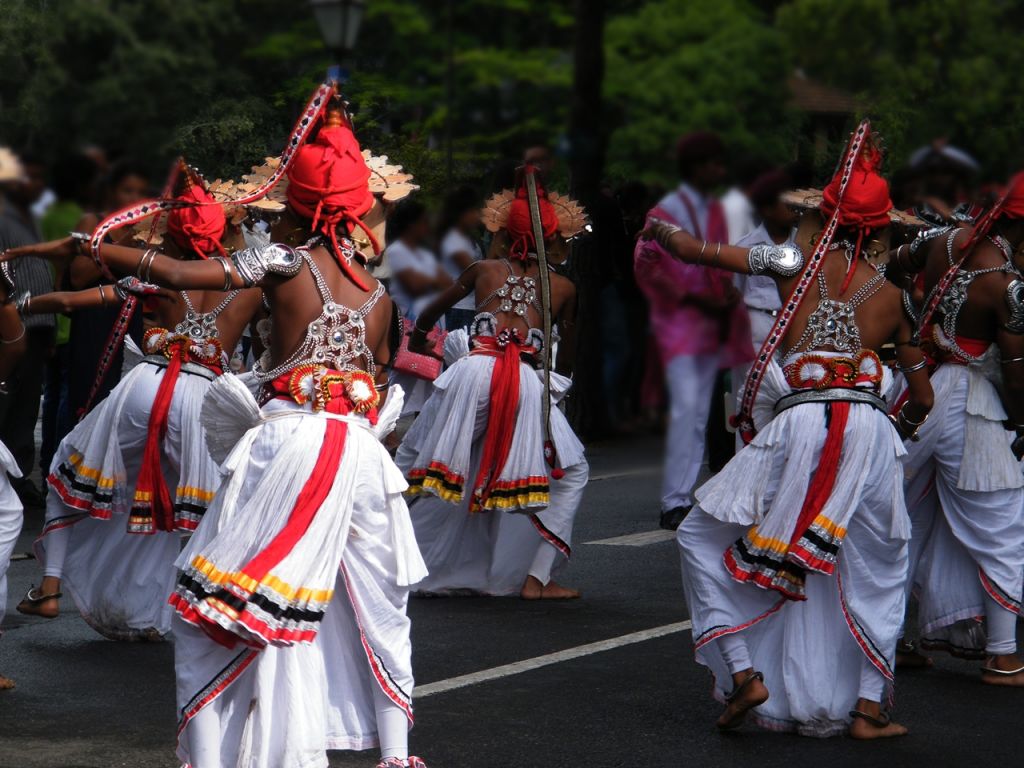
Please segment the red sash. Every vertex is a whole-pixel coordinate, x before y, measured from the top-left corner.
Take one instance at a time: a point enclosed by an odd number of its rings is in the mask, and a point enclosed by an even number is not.
[[[483,510],[506,464],[514,432],[519,399],[520,372],[519,368],[522,355],[533,355],[536,351],[534,347],[523,342],[517,332],[505,329],[496,336],[477,336],[471,354],[496,357],[490,384],[489,422],[486,430],[480,467],[473,487],[470,512],[479,512]]]
[[[134,533],[150,534],[156,531],[172,531],[176,529],[174,504],[162,470],[163,441],[167,433],[170,408],[182,365],[187,362],[201,365],[219,376],[224,372],[220,364],[220,345],[214,340],[204,340],[204,344],[212,344],[217,354],[210,357],[199,357],[192,351],[190,338],[180,336],[170,336],[165,329],[154,328],[147,332],[146,338],[161,334],[168,334],[169,338],[160,351],[169,361],[160,383],[150,413],[141,467],[136,483],[128,530]]]

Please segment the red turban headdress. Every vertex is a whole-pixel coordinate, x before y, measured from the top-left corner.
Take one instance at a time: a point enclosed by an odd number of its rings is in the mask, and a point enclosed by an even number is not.
[[[889,213],[893,206],[889,193],[889,184],[878,172],[882,157],[878,149],[867,144],[863,149],[851,174],[838,213],[838,225],[857,231],[854,257],[860,254],[863,240],[870,232],[887,226],[890,222]],[[842,174],[840,169],[834,176],[823,192],[823,198],[820,209],[827,218],[836,213]],[[856,262],[855,258],[840,290],[840,295],[846,291],[852,278]]]
[[[344,222],[348,233],[357,225],[367,234],[375,252],[379,252],[379,245],[372,233],[359,219],[373,207],[374,197],[368,186],[370,171],[363,158],[357,139],[347,125],[328,124],[322,127],[314,140],[299,149],[288,173],[289,183],[287,195],[290,206],[300,215],[311,220],[311,229],[328,237],[340,266],[347,276],[363,290],[368,289],[349,269],[336,237],[336,228]]]
[[[976,244],[986,237],[995,221],[1003,217],[1016,219],[1024,218],[1024,170],[1014,175],[1010,180],[1004,193],[994,205],[978,219],[961,251],[964,259]]]
[[[515,198],[510,205],[506,228],[513,239],[508,253],[512,258],[526,260],[531,249],[536,250],[536,245],[530,211],[527,188],[524,181],[517,190]],[[546,240],[554,236],[558,230],[559,223],[554,207],[547,198],[546,193],[538,181],[537,186],[538,204],[543,235]]]
[[[205,259],[214,252],[225,253],[222,240],[226,227],[226,219],[223,209],[201,185],[193,182],[176,198],[193,204],[186,207],[172,209],[167,215],[167,231],[174,243],[185,252],[192,252]]]

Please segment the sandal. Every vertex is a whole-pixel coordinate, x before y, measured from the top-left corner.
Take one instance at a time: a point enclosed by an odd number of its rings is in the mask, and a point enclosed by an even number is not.
[[[876,717],[857,709],[853,709],[848,712],[850,717],[863,720],[875,727],[879,729],[883,729],[887,727],[891,724],[891,717],[888,712],[881,712],[881,717]]]
[[[60,592],[46,595],[34,595],[35,586],[34,585],[29,588],[24,598],[20,601],[16,607],[17,611],[22,614],[39,616],[50,619],[55,618],[59,614],[55,614],[51,616],[36,610],[28,610],[31,609],[37,609],[44,603],[50,600],[58,600],[64,595]]]
[[[915,644],[910,641],[901,640],[897,642],[896,651],[896,665],[897,669],[922,669],[931,668],[934,664],[933,660],[920,652]]]
[[[943,639],[935,639],[921,638],[920,643],[921,649],[929,651],[939,651],[944,652],[955,658],[972,661],[980,661],[987,658],[987,652],[982,648],[974,648],[957,645]]]
[[[987,673],[999,676],[1010,677],[1024,672],[1024,665],[1014,670],[1001,670],[990,666],[987,663],[982,666],[981,670],[983,674]]]
[[[725,702],[728,708],[739,697],[752,681],[756,680],[763,683],[764,679],[763,673],[756,671],[751,671],[744,680],[725,696]],[[730,730],[739,726],[743,721],[748,711],[764,702],[758,702],[736,712],[729,720],[724,723],[716,724],[720,731]]]

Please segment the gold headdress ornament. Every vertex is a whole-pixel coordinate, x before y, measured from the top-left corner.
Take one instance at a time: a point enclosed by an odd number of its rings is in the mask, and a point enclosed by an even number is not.
[[[21,181],[24,177],[24,172],[22,164],[16,155],[7,147],[0,146],[0,182],[15,181]]]
[[[587,229],[589,222],[585,209],[575,200],[566,195],[562,195],[556,192],[547,192],[547,199],[554,207],[558,220],[558,235],[567,241],[577,236]],[[483,223],[489,231],[496,233],[506,228],[511,204],[516,198],[516,190],[506,189],[494,194],[485,202],[482,214]]]

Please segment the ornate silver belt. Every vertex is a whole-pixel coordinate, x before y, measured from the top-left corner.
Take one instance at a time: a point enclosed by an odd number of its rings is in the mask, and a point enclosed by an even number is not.
[[[181,366],[181,372],[193,375],[197,375],[212,381],[216,379],[219,375],[214,371],[196,363],[188,362],[184,362]],[[150,364],[158,367],[167,368],[169,364],[168,359],[162,355],[147,355],[142,358],[142,362]]]
[[[827,388],[819,390],[808,390],[800,391],[784,396],[777,401],[774,407],[774,414],[776,415],[795,406],[807,403],[849,402],[869,404],[886,415],[889,410],[884,399],[873,393],[865,390],[849,388]]]

